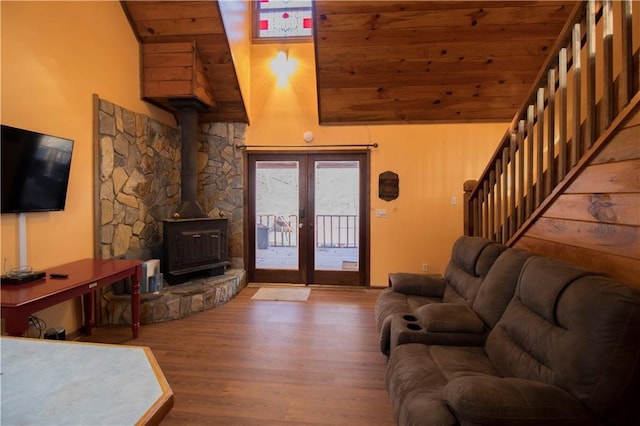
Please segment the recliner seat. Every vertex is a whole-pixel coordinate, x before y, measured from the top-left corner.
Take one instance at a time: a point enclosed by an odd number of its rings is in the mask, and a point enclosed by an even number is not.
[[[392,315],[389,336],[381,335],[381,347],[386,355],[398,345],[409,343],[419,343],[435,345],[482,346],[491,330],[500,318],[514,294],[517,283],[524,264],[533,255],[529,251],[509,248],[501,253],[490,269],[480,286],[472,304],[436,303],[427,304],[417,309],[415,315],[399,314]]]
[[[396,347],[390,354],[386,372],[386,387],[392,402],[394,416],[399,425],[528,425],[638,424],[640,418],[636,408],[640,402],[640,291],[598,274],[553,258],[534,256],[526,261],[513,298],[489,335],[484,347],[466,347],[408,344]]]
[[[507,249],[504,245],[479,237],[462,236],[457,239],[453,246],[450,260],[445,271],[445,276],[408,273],[389,273],[389,288],[383,290],[378,297],[374,308],[376,320],[376,325],[381,337],[381,348],[384,353],[388,352],[388,345],[391,323],[391,317],[395,314],[414,314],[422,306],[433,303],[453,303],[471,306],[485,277],[500,254]]]

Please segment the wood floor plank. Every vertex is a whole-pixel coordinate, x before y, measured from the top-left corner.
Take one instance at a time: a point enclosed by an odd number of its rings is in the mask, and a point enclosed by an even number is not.
[[[251,300],[258,288],[246,287],[232,301],[221,307],[180,320],[143,326],[138,339],[130,339],[130,327],[101,327],[83,341],[150,346],[174,393],[175,405],[162,424],[167,425],[201,424],[250,425],[393,425],[390,403],[384,385],[385,359],[380,352],[374,319],[373,309],[379,290],[357,289],[313,289],[307,302],[286,302]]]

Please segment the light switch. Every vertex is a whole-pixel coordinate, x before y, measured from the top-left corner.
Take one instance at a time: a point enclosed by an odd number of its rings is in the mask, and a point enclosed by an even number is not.
[[[386,218],[387,216],[387,210],[385,209],[376,209],[375,212],[375,216],[379,218]]]

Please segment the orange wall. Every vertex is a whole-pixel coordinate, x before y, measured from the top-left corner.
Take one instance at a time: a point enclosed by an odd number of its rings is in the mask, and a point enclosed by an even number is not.
[[[35,269],[44,270],[58,264],[93,256],[93,127],[92,94],[96,93],[105,99],[129,109],[146,114],[167,123],[174,123],[172,116],[140,101],[138,45],[119,2],[21,2],[1,1],[0,5],[1,17],[1,122],[5,124],[68,138],[75,140],[66,208],[63,212],[27,214],[27,230],[28,264]],[[59,305],[37,314],[51,326],[63,326],[70,332],[75,331],[80,321],[79,303],[75,301]],[[1,258],[9,265],[18,266],[17,227],[17,214],[1,215]]]
[[[313,44],[303,43],[283,46],[272,44],[256,44],[251,46],[251,81],[250,124],[246,137],[246,145],[304,145],[303,133],[311,130],[316,137],[310,145],[378,143],[379,147],[371,151],[371,286],[387,286],[387,273],[396,271],[419,272],[423,263],[428,263],[430,273],[443,273],[449,258],[452,244],[463,231],[463,181],[478,178],[507,128],[507,123],[471,124],[318,126],[317,101]],[[290,58],[296,59],[298,66],[287,86],[278,87],[268,64],[281,47],[287,47]],[[400,197],[391,203],[378,199],[378,174],[388,170],[398,173],[400,181]],[[387,209],[388,218],[375,218],[374,209]],[[457,197],[457,205],[451,205],[451,197]]]
[[[92,94],[173,125],[173,117],[140,100],[138,44],[118,2],[21,2],[1,1],[0,5],[1,19],[1,123],[75,139],[67,208],[64,212],[27,214],[28,263],[36,269],[46,269],[54,265],[93,255],[93,235]],[[267,64],[277,51],[277,45],[253,45],[247,48],[246,42],[240,41],[234,56],[250,50],[250,59],[239,64],[240,80],[252,123],[248,130],[246,144],[301,144],[304,131],[310,130],[316,135],[313,144],[358,143],[378,142],[380,147],[372,151],[371,209],[386,208],[390,216],[383,219],[372,216],[371,284],[384,287],[389,271],[419,271],[422,263],[429,263],[431,272],[443,272],[453,240],[462,232],[462,181],[478,177],[507,124],[456,125],[322,126],[317,125],[315,70],[312,44],[289,45],[290,56],[296,58],[299,66],[288,87],[278,89]],[[37,314],[50,326],[59,325],[74,332],[80,322],[78,306],[76,302],[63,304]],[[1,215],[1,258],[15,267],[18,262],[16,215]],[[377,174],[391,169],[400,175],[400,198],[388,203],[377,198]],[[451,196],[458,196],[458,206],[451,206]]]

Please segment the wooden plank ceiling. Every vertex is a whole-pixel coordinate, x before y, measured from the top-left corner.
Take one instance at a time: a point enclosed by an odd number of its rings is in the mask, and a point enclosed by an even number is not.
[[[217,1],[120,1],[136,36],[142,45],[195,42],[215,104],[211,106],[208,111],[199,113],[199,121],[204,122],[248,122],[248,115],[241,93],[228,41]],[[159,96],[148,100],[175,113],[179,112],[169,101],[169,96]],[[173,60],[180,61],[176,56],[167,55],[166,60],[167,68],[180,68],[171,66]],[[145,74],[143,69],[141,75],[144,83]],[[168,79],[172,74],[167,72]],[[175,79],[182,78],[176,75]]]
[[[525,99],[542,65],[571,13],[575,1],[348,1],[318,0],[314,3],[315,45],[319,124],[369,124],[447,122],[510,121]],[[200,114],[200,121],[231,121],[248,122],[248,115],[243,101],[217,1],[123,1],[122,5],[141,44],[195,41],[204,66],[215,104],[209,111]],[[150,99],[167,108],[172,108],[164,99]]]

